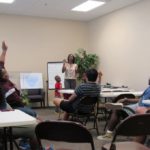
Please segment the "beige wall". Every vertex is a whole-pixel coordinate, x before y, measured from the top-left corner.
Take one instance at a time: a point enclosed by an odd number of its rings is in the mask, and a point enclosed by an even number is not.
[[[47,62],[52,61],[59,61],[65,59],[69,53],[74,53],[79,48],[83,48],[91,50],[91,52],[99,54],[101,64],[100,67],[103,73],[103,83],[109,82],[115,85],[127,85],[131,88],[139,90],[143,90],[147,85],[147,80],[150,76],[150,61],[149,57],[150,53],[150,16],[149,18],[150,10],[150,0],[143,0],[143,1],[131,6],[119,10],[94,20],[88,23],[73,21],[51,19],[31,17],[0,15],[0,41],[5,40],[8,44],[9,48],[7,58],[6,66],[12,75],[14,77],[18,78],[17,74],[20,72],[42,72],[44,77],[44,84],[47,79]],[[51,92],[50,99],[53,98],[52,94]]]
[[[82,22],[62,20],[49,19],[43,18],[16,16],[0,15],[0,41],[5,40],[8,45],[9,49],[8,49],[6,65],[7,69],[10,73],[15,81],[17,81],[19,76],[19,72],[39,72],[43,73],[44,79],[44,84],[47,79],[47,62],[56,61],[60,61],[67,57],[69,53],[75,53],[78,48],[88,48],[87,24]]]
[[[144,0],[141,2],[136,4],[114,12],[97,19],[89,23],[90,46],[90,50],[91,49],[95,50],[93,51],[98,54],[101,60],[101,67],[103,74],[103,83],[109,82],[115,85],[127,85],[131,88],[140,90],[144,89],[147,85],[147,81],[150,76],[150,16],[149,18],[150,10],[150,0]]]

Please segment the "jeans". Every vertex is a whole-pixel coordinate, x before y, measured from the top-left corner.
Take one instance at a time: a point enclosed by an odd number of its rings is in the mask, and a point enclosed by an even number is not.
[[[35,117],[37,116],[36,112],[30,108],[25,106],[26,107],[19,107],[15,108],[17,109],[24,112],[29,115]]]

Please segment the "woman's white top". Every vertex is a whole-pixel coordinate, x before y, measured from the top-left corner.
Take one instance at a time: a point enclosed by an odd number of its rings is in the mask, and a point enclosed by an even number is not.
[[[65,69],[66,67],[65,75],[65,79],[76,79],[77,74],[76,76],[77,67],[77,64],[73,64],[65,63]]]

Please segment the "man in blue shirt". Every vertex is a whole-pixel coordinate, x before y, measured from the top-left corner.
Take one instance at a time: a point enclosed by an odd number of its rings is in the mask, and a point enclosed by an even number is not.
[[[121,103],[123,103],[126,107],[123,107],[123,110],[126,111],[127,111],[126,106],[127,107],[133,110],[135,113],[139,114],[143,114],[147,112],[149,109],[150,111],[150,85],[143,93],[140,99],[127,99],[127,98],[119,100],[118,102]],[[120,118],[122,114],[122,110],[121,109],[119,110],[114,110],[116,109],[112,110],[111,118],[110,119],[108,123],[106,134],[102,136],[100,136],[96,137],[100,140],[107,140],[112,138],[113,134],[113,132],[115,128],[120,121]],[[143,142],[144,140],[142,137],[140,140],[140,138],[136,141]],[[128,103],[133,103],[131,104]],[[129,114],[130,115],[133,113]],[[112,105],[113,107],[113,104]],[[127,105],[128,104],[130,105]]]

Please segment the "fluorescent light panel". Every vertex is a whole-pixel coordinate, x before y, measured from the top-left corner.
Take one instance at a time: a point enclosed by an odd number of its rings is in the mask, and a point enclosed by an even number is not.
[[[94,9],[104,4],[105,4],[105,2],[93,0],[89,0],[73,8],[72,11],[77,11],[86,12]]]
[[[0,3],[6,3],[10,4],[14,2],[14,0],[0,0]]]

